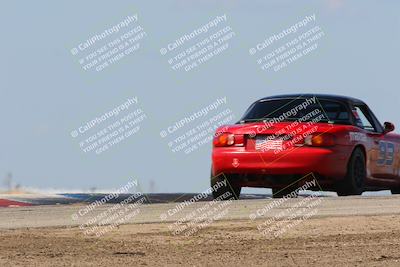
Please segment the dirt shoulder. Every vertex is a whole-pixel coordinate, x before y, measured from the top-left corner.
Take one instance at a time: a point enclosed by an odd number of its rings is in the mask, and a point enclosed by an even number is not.
[[[48,228],[5,230],[0,231],[0,266],[63,266],[134,265],[198,265],[257,265],[272,266],[340,265],[372,266],[383,265],[400,266],[400,215],[391,216],[360,216],[311,219],[303,222],[277,238],[266,238],[257,229],[257,225],[262,221],[219,221],[189,237],[172,235],[168,228],[168,224],[140,224],[124,225],[100,237],[85,236],[79,228]]]

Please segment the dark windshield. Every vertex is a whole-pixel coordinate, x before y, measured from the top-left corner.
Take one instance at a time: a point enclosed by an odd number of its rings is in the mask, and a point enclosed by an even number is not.
[[[264,120],[277,122],[284,121],[300,121],[326,122],[344,124],[350,124],[350,116],[345,105],[339,102],[331,100],[318,99],[314,96],[309,98],[281,99],[271,99],[261,100],[253,104],[247,111],[241,120],[241,122],[248,122]]]

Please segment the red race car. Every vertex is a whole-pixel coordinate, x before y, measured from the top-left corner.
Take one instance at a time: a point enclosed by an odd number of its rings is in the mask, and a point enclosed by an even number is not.
[[[329,95],[298,94],[300,95],[283,95],[268,97],[258,100],[249,107],[240,121],[233,125],[226,125],[218,128],[213,141],[211,180],[214,199],[226,195],[232,195],[238,200],[242,187],[255,187],[272,188],[274,197],[282,197],[300,186],[309,178],[301,179],[311,175],[319,185],[309,189],[316,190],[336,191],[339,196],[359,195],[366,190],[378,190],[389,189],[394,193],[400,193],[399,153],[400,135],[392,133],[394,125],[386,121],[382,126],[364,101],[349,97]]]

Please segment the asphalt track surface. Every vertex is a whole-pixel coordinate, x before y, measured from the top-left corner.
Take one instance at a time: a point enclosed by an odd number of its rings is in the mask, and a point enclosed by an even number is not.
[[[99,193],[66,193],[62,194],[14,194],[16,195],[8,194],[0,194],[0,207],[6,207],[42,205],[76,204],[81,203],[91,203],[100,200],[111,194]],[[162,203],[179,202],[188,201],[199,193],[151,193],[149,194],[145,193],[147,204]],[[271,198],[272,196],[268,194],[242,194],[240,199],[262,199]],[[107,200],[107,204],[116,204],[133,195],[130,193],[128,194],[118,194],[117,196]],[[200,201],[210,201],[213,199],[209,194],[208,196],[199,200]]]
[[[81,212],[88,208],[87,204],[71,204],[69,205],[52,205],[6,208],[0,209],[0,229],[13,229],[47,227],[71,227],[78,226],[86,222],[90,218],[97,216],[113,207],[114,204],[106,204],[97,206],[89,212],[84,214]],[[392,195],[394,196],[381,196],[333,197],[323,197],[321,202],[318,207],[318,211],[314,218],[321,218],[355,216],[369,216],[400,215],[400,196]],[[126,221],[126,224],[174,222],[188,215],[195,210],[200,208],[210,202],[198,202],[179,208],[180,202],[171,203],[144,204],[140,206],[140,213]],[[229,212],[219,220],[249,220],[251,214],[257,214],[257,210],[261,210],[274,201],[274,199],[249,199],[233,201],[230,205]],[[289,199],[281,205],[257,217],[256,219],[261,219],[275,216],[281,211],[293,207],[299,208],[303,197],[295,199]]]

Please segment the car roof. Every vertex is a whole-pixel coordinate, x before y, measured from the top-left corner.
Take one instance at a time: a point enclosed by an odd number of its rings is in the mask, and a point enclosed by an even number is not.
[[[311,98],[315,96],[319,99],[335,100],[337,101],[351,103],[360,103],[365,104],[362,100],[355,98],[346,96],[330,94],[312,94],[308,93],[306,94],[288,94],[276,95],[263,98],[258,100],[258,101],[269,100],[278,99],[282,99],[291,98],[289,99],[298,98]]]

